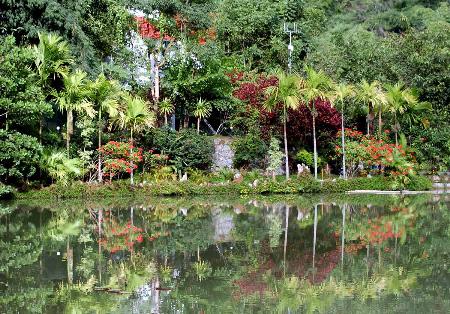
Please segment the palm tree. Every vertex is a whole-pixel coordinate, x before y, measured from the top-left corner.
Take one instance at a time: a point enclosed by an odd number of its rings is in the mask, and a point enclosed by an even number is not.
[[[316,126],[316,118],[317,114],[315,106],[315,101],[318,99],[330,99],[329,94],[332,84],[331,79],[325,75],[322,71],[317,72],[311,67],[306,67],[305,70],[306,70],[307,78],[303,81],[301,90],[302,96],[306,104],[311,111],[312,115],[313,129],[313,136],[314,158],[314,171],[315,179],[317,179],[317,158],[318,160],[317,151]]]
[[[34,62],[39,80],[40,86],[47,96],[52,94],[52,86],[51,82],[57,79],[61,79],[68,74],[68,67],[73,61],[70,55],[69,45],[63,39],[63,38],[54,34],[46,34],[38,33],[39,40],[39,44],[33,47]],[[42,140],[42,136],[43,118],[41,115],[39,130],[39,136],[41,142]]]
[[[153,127],[154,123],[154,114],[148,108],[148,103],[140,97],[136,96],[126,95],[124,99],[126,103],[126,107],[124,111],[120,111],[117,117],[113,121],[117,123],[121,129],[126,129],[130,131],[130,144],[133,145],[133,138],[134,134],[142,130],[147,127]],[[133,166],[132,164],[130,176],[131,185],[134,185],[133,170]]]
[[[88,100],[97,111],[98,117],[98,149],[103,145],[101,140],[103,127],[102,114],[105,113],[114,118],[118,113],[119,99],[122,93],[118,82],[114,81],[108,80],[103,73],[98,76],[96,80],[92,82],[88,85]],[[102,157],[99,150],[98,161],[98,181],[102,182]]]
[[[358,87],[357,99],[363,103],[367,111],[367,116],[366,120],[367,124],[367,135],[370,135],[370,129],[373,128],[373,122],[374,110],[378,107],[379,119],[379,123],[381,123],[380,121],[382,110],[382,105],[384,102],[384,96],[378,81],[374,81],[371,83],[369,83],[365,80],[363,80]],[[381,132],[381,127],[379,124],[379,132]]]
[[[333,102],[338,103],[340,108],[338,108],[341,112],[341,135],[342,157],[342,162],[343,176],[345,180],[347,178],[346,171],[346,163],[345,140],[344,116],[345,108],[345,99],[354,95],[354,90],[353,86],[342,83],[334,86],[333,97]]]
[[[278,80],[278,84],[274,86],[269,86],[265,91],[267,98],[264,105],[267,111],[272,111],[281,103],[283,106],[283,113],[282,117],[283,121],[284,146],[285,164],[285,169],[286,179],[289,179],[288,145],[287,140],[287,113],[288,109],[297,109],[300,103],[299,85],[301,81],[297,74],[286,74],[282,71],[277,71],[275,74]]]
[[[61,111],[66,111],[67,120],[66,125],[66,144],[67,154],[69,158],[70,140],[71,136],[73,133],[73,112],[84,112],[91,118],[95,115],[95,111],[92,107],[92,104],[86,101],[86,97],[88,96],[88,91],[86,83],[86,73],[80,70],[76,70],[75,72],[64,77],[64,89],[60,92],[55,94],[57,103]]]
[[[194,115],[197,119],[197,132],[199,135],[200,127],[200,121],[201,119],[209,117],[211,113],[212,109],[211,104],[205,101],[204,101],[200,98],[197,103],[195,108],[193,112]]]
[[[431,110],[431,104],[427,102],[420,102],[415,92],[409,88],[405,88],[402,83],[397,83],[393,85],[386,84],[387,93],[386,94],[388,109],[393,115],[394,123],[393,130],[395,134],[395,141],[398,146],[398,132],[402,129],[399,120],[399,116],[411,128],[413,124],[420,122],[425,126],[427,125],[427,120],[423,118],[423,112]]]
[[[163,114],[164,116],[164,123],[167,127],[168,121],[167,116],[173,113],[175,108],[172,102],[168,98],[164,98],[159,104],[159,112]]]
[[[393,85],[389,84],[385,86],[387,92],[386,95],[387,99],[388,109],[393,115],[394,124],[393,126],[393,130],[395,134],[395,142],[398,146],[398,131],[400,130],[400,126],[397,118],[399,114],[403,114],[406,109],[407,105],[404,96],[403,84],[399,82]]]

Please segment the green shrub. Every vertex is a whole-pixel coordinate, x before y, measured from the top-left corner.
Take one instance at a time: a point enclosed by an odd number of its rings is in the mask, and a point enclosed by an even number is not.
[[[1,183],[0,184],[0,200],[5,200],[12,199],[14,196],[14,190],[11,186],[5,185]]]
[[[153,131],[153,141],[151,144],[152,148],[169,156],[170,158],[169,162],[179,170],[194,169],[200,169],[205,170],[210,169],[212,164],[213,142],[211,138],[202,134],[197,134],[196,130],[188,129],[184,129],[178,132],[166,127],[159,129]]]
[[[262,168],[267,149],[267,147],[265,143],[258,134],[250,133],[245,136],[237,139],[232,144],[234,152],[235,153],[233,163],[234,167],[239,168],[243,167],[256,168]]]
[[[42,153],[42,148],[36,138],[16,132],[8,132],[4,130],[0,130],[0,180],[5,183],[16,184],[22,183],[26,180],[30,178],[36,173]]]
[[[313,153],[309,152],[308,151],[304,149],[300,149],[296,154],[296,158],[295,158],[297,162],[304,164],[308,166],[312,167],[314,162],[314,158]]]

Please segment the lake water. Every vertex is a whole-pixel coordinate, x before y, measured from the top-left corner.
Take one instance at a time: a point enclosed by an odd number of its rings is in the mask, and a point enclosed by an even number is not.
[[[213,197],[203,198],[157,198],[141,200],[109,199],[96,202],[68,201],[43,202],[21,201],[0,204],[0,313],[345,313],[450,313],[450,199],[449,195],[387,196],[372,196],[316,195],[309,196],[246,197],[242,198]]]

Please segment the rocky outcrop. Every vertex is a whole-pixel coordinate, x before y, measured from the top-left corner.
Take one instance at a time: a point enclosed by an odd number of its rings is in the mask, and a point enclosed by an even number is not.
[[[231,147],[232,139],[231,137],[218,137],[214,139],[214,146],[213,163],[212,170],[217,171],[221,169],[232,169],[233,165],[234,152]]]

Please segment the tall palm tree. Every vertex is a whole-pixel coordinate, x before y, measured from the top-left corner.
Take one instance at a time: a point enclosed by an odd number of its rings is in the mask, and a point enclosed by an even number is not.
[[[398,146],[398,134],[400,127],[398,120],[398,115],[403,114],[406,109],[407,105],[404,96],[403,84],[399,82],[393,85],[389,84],[385,86],[387,93],[386,93],[388,108],[388,112],[392,113],[394,122],[393,129],[395,136],[395,142]]]
[[[200,98],[197,103],[195,108],[193,112],[194,115],[197,119],[197,131],[198,135],[200,131],[200,123],[201,119],[209,117],[211,113],[212,109],[211,104],[205,101]]]
[[[48,34],[38,33],[39,40],[39,44],[33,47],[34,62],[39,80],[40,86],[47,97],[52,93],[52,82],[58,79],[61,79],[67,75],[69,71],[68,66],[74,61],[71,57],[68,43],[64,41],[62,37],[54,34]],[[43,116],[41,116],[39,128],[39,138],[42,142]]]
[[[332,99],[334,103],[338,105],[341,112],[341,135],[342,157],[342,164],[343,176],[345,180],[347,178],[346,171],[346,163],[345,140],[344,114],[345,110],[345,99],[354,95],[354,89],[352,85],[348,85],[343,83],[341,83],[334,86],[334,90],[332,95]]]
[[[80,70],[76,70],[76,71],[64,77],[64,87],[62,91],[55,94],[57,103],[61,111],[66,111],[67,122],[66,123],[66,144],[67,154],[69,158],[70,140],[71,136],[73,133],[73,114],[74,112],[86,113],[89,117],[93,118],[95,114],[95,110],[92,108],[92,104],[86,101],[86,97],[88,96],[88,91],[86,83],[86,73]]]
[[[370,134],[371,127],[373,130],[374,111],[378,108],[379,117],[381,116],[382,110],[382,105],[384,101],[383,97],[383,93],[381,89],[380,83],[378,81],[374,81],[371,83],[369,83],[365,80],[363,80],[358,87],[357,99],[362,102],[367,112],[367,116],[366,120],[367,124],[367,135],[371,135]],[[381,131],[380,125],[378,130]]]
[[[292,74],[286,74],[280,70],[274,73],[278,80],[278,84],[274,86],[269,86],[265,91],[267,98],[264,105],[267,111],[273,111],[279,104],[283,104],[283,113],[282,117],[283,121],[284,148],[285,160],[285,169],[286,179],[289,179],[288,145],[287,140],[287,113],[288,109],[297,109],[300,104],[300,96],[299,89],[301,81],[298,75]]]
[[[112,120],[122,129],[130,131],[130,143],[132,146],[134,139],[134,135],[138,132],[142,130],[147,127],[153,127],[155,118],[153,112],[150,111],[148,102],[137,96],[126,95],[124,98],[126,106],[123,111],[119,111],[119,113],[117,117]],[[131,168],[130,179],[131,185],[134,185],[134,177],[133,164]]]
[[[103,73],[98,76],[96,80],[88,84],[88,100],[97,111],[98,119],[98,148],[102,147],[102,140],[103,120],[102,113],[108,114],[110,117],[114,117],[118,115],[119,100],[122,93],[118,82],[112,80],[108,80]],[[98,161],[98,181],[102,182],[102,157],[99,150]]]
[[[305,69],[307,77],[303,81],[301,90],[302,96],[306,104],[311,111],[312,115],[313,129],[313,137],[314,159],[314,175],[317,180],[317,158],[318,160],[317,151],[316,126],[316,120],[317,112],[315,106],[315,101],[318,99],[329,99],[330,97],[329,92],[331,91],[332,83],[331,79],[324,73],[321,71],[316,71],[311,67],[306,67]]]
[[[175,108],[173,104],[169,98],[164,98],[159,104],[159,112],[163,114],[164,116],[164,123],[167,127],[168,123],[168,119],[167,117],[168,115],[173,113]]]

